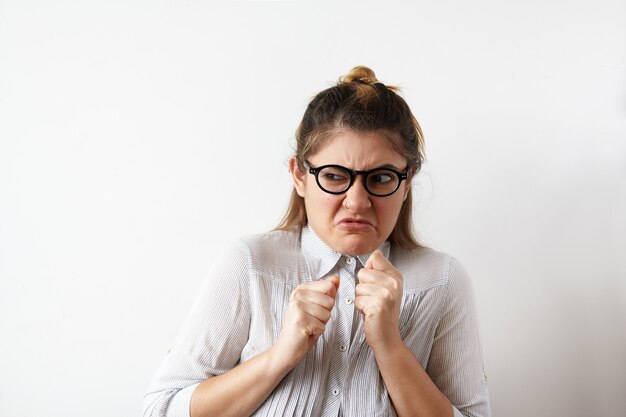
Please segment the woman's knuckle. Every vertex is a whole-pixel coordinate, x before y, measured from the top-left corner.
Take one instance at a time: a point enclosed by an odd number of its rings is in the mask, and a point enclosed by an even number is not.
[[[381,298],[383,298],[385,300],[389,300],[393,298],[393,294],[391,290],[388,288],[384,287],[380,289]]]
[[[320,320],[321,319],[325,324],[330,319],[331,315],[330,311],[326,310],[324,310],[321,314]]]

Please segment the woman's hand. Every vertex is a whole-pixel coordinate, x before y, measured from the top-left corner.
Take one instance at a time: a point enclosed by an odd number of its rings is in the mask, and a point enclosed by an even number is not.
[[[392,346],[396,343],[402,342],[399,330],[399,320],[403,289],[403,278],[401,274],[384,256],[380,250],[375,250],[367,261],[364,267],[358,273],[359,283],[356,287],[355,307],[362,312],[364,323],[364,332],[367,343],[374,351]]]
[[[317,340],[325,330],[325,326],[331,316],[331,311],[335,304],[335,299],[339,284],[339,279],[336,275],[327,279],[305,283],[298,286],[291,294],[287,312],[279,338],[272,349],[276,353],[275,357],[292,369],[315,344]]]

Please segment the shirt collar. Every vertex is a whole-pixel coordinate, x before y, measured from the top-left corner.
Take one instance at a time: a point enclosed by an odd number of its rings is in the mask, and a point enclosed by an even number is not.
[[[327,275],[336,265],[343,255],[330,247],[315,233],[311,227],[307,224],[302,228],[301,237],[301,245],[312,280],[317,280]],[[379,247],[385,258],[389,258],[390,248],[390,243],[385,240]],[[356,256],[363,266],[372,253]]]

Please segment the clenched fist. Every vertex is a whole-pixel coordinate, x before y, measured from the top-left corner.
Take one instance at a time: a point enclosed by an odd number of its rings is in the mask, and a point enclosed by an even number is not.
[[[401,274],[384,256],[380,250],[375,250],[367,261],[364,267],[358,273],[359,283],[356,287],[355,307],[362,312],[364,323],[364,332],[367,343],[374,350],[390,346],[394,343],[401,342],[399,327],[399,321],[403,290],[403,278]]]
[[[306,354],[325,330],[325,326],[331,316],[331,312],[335,304],[335,299],[340,282],[338,276],[333,276],[327,279],[304,283],[298,286],[291,294],[286,315],[280,335],[274,347],[280,352],[278,356],[286,361],[290,367],[294,367]]]

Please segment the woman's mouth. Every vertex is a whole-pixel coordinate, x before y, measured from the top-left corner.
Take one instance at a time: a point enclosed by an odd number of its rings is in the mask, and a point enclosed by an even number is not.
[[[364,219],[348,218],[344,218],[337,222],[336,227],[339,229],[347,231],[369,231],[374,230],[374,226],[368,221]]]

